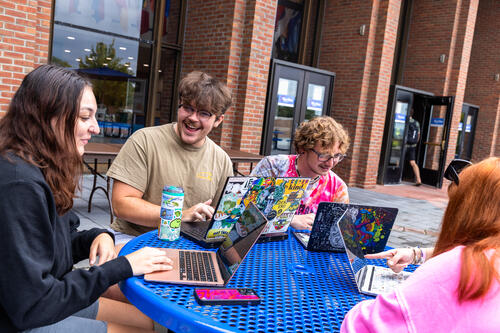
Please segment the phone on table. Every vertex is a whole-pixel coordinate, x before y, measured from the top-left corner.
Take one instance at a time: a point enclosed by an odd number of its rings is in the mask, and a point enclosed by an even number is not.
[[[195,288],[194,293],[195,298],[199,304],[204,305],[245,305],[260,304],[260,298],[254,290],[249,288]]]

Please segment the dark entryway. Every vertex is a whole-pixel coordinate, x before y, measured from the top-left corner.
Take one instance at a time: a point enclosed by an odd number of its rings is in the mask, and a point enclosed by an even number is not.
[[[399,184],[402,180],[414,182],[414,173],[409,163],[408,154],[411,148],[415,149],[415,162],[419,167],[422,183],[434,186],[441,187],[447,152],[454,97],[450,96],[435,96],[431,93],[401,86],[392,85],[390,93],[387,118],[384,135],[379,171],[378,183],[385,184]],[[409,141],[410,115],[419,124],[419,137],[417,143]]]

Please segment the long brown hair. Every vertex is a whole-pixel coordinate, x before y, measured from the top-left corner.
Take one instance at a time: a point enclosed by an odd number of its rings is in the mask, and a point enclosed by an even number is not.
[[[39,167],[52,191],[56,204],[58,214],[62,215],[72,208],[74,195],[82,169],[82,161],[77,149],[74,133],[79,111],[79,105],[84,88],[91,85],[89,81],[81,77],[73,71],[52,65],[42,65],[31,72],[25,77],[10,103],[7,114],[0,121],[0,154],[13,153],[29,163]]]
[[[444,215],[441,231],[434,250],[433,256],[443,253],[459,245],[465,245],[462,255],[462,262],[459,285],[457,289],[458,301],[462,301],[478,299],[486,295],[492,283],[496,279],[500,281],[499,273],[494,266],[499,257],[500,243],[500,158],[492,157],[464,169],[459,176],[459,185],[451,184],[449,190],[449,202]],[[493,250],[492,255],[487,252],[491,249]]]

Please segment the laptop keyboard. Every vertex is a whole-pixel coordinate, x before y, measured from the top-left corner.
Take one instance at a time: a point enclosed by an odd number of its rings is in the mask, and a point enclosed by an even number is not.
[[[210,223],[210,221],[204,221],[200,222],[185,222],[181,224],[181,231],[182,231],[198,239],[203,239],[205,236]]]
[[[204,252],[190,251],[179,251],[180,280],[189,280],[209,282],[216,282],[216,276],[214,264],[212,258],[208,253]]]

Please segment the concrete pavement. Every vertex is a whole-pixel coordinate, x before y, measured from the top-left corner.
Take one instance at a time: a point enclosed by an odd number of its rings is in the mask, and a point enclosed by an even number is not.
[[[378,186],[370,190],[352,187],[349,190],[351,203],[399,208],[399,212],[395,224],[388,241],[388,245],[393,247],[418,246],[431,246],[435,243],[440,224],[447,201],[446,191],[424,185],[417,188],[411,184],[400,184],[402,185]],[[91,212],[86,211],[92,185],[92,175],[84,175],[81,192],[74,202],[74,209],[81,219],[81,228],[86,229],[94,227],[108,228],[110,221],[108,203],[102,191],[96,191],[93,198]],[[103,179],[98,179],[98,185],[105,187],[106,183]]]

